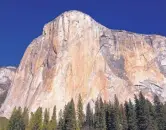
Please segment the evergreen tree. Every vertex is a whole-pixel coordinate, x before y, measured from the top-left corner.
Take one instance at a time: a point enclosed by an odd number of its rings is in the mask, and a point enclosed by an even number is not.
[[[72,98],[71,102],[69,102],[65,108],[64,113],[64,129],[67,130],[76,130],[76,118],[75,107],[73,99]]]
[[[79,95],[78,103],[77,107],[77,111],[78,123],[78,127],[81,129],[83,126],[84,120],[84,116],[85,118],[83,111],[83,107],[81,95]]]
[[[131,101],[130,99],[128,104],[128,102],[125,102],[125,110],[127,119],[128,129],[129,130],[137,130],[136,114],[135,111],[134,106]]]
[[[110,111],[110,116],[109,114],[110,118],[110,128],[107,130],[119,130],[119,126],[116,115],[117,115],[117,110],[115,110],[115,106],[113,105],[112,104]]]
[[[99,117],[100,121],[100,126],[101,130],[106,130],[106,126],[105,117],[105,106],[102,100],[102,98],[100,98],[100,119]]]
[[[56,130],[57,125],[56,114],[56,106],[54,106],[53,113],[50,123],[50,130]]]
[[[142,93],[140,91],[139,97],[139,101],[138,102],[136,112],[137,110],[137,121],[138,129],[141,130],[146,130],[148,128],[149,124],[149,114],[148,116],[149,112],[148,105],[147,106],[146,100]]]
[[[93,111],[91,110],[90,103],[88,103],[86,111],[86,125],[88,129],[89,130],[91,130],[93,126]]]
[[[149,121],[149,126],[148,124],[147,130],[157,130],[157,127],[155,115],[156,115],[154,107],[150,101],[148,100],[146,100],[146,101],[148,105],[149,111],[148,112],[150,113],[146,114],[150,117],[148,117]]]
[[[166,130],[166,101],[163,105],[163,109],[164,117],[163,116],[164,120],[164,130]]]
[[[156,118],[157,126],[158,130],[164,130],[164,124],[165,120],[164,122],[164,116],[163,105],[160,101],[157,95],[155,95],[154,100],[154,104],[155,108]]]
[[[10,118],[9,123],[7,129],[8,130],[25,130],[25,126],[22,114],[22,113],[20,106],[17,110],[15,107]]]
[[[95,103],[95,108],[94,121],[94,125],[95,129],[100,129],[100,118],[99,120],[100,116],[100,109],[99,100],[97,98],[97,101]]]
[[[137,121],[138,129],[141,130],[143,129],[148,130],[156,130],[156,122],[154,116],[155,113],[154,112],[152,104],[146,99],[145,98],[141,92],[140,92],[139,96],[139,100],[135,95],[135,103],[136,113]]]
[[[46,108],[44,114],[44,116],[43,126],[42,130],[49,130],[49,112]]]
[[[42,109],[40,106],[34,114],[32,112],[31,114],[30,125],[29,128],[30,126],[30,130],[42,130]]]
[[[95,104],[95,112],[94,123],[95,129],[100,130],[106,130],[105,114],[105,110],[103,100],[102,102],[102,98],[99,99],[101,100],[97,100]]]
[[[114,108],[115,116],[116,120],[115,118],[116,124],[116,128],[119,130],[123,129],[121,128],[123,127],[119,125],[122,125],[119,123],[123,121],[120,120],[120,108],[118,99],[116,95],[115,94],[114,103]]]
[[[121,112],[120,116],[122,128],[120,129],[124,130],[128,130],[128,126],[127,121],[126,113],[123,105],[121,103],[120,108],[120,114]]]
[[[64,130],[64,123],[63,114],[62,110],[60,110],[59,115],[59,122],[58,123],[57,130]]]
[[[23,119],[25,126],[26,129],[28,129],[29,119],[29,113],[28,108],[25,107],[22,115],[23,115]]]
[[[111,117],[111,111],[112,113],[111,109],[112,107],[110,101],[109,104],[106,104],[105,115],[106,122],[106,126],[107,130],[111,130],[113,126],[112,125],[113,121]]]

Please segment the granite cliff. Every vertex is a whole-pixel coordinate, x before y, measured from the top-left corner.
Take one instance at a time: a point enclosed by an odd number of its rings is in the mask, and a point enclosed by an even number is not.
[[[15,75],[16,69],[15,67],[9,67],[11,66],[7,67],[1,67],[0,70],[0,107],[1,105],[4,101],[7,95],[9,90],[10,90],[12,82],[13,79]]]
[[[12,87],[1,109],[1,116],[9,117],[14,106],[28,107],[31,111],[35,111],[40,106],[44,108],[50,108],[50,111],[57,104],[57,111],[63,108],[65,104],[72,98],[76,101],[80,93],[82,97],[85,106],[89,101],[93,106],[93,102],[100,96],[105,100],[113,100],[115,94],[117,95],[121,102],[133,97],[133,94],[138,94],[140,90],[147,98],[152,99],[154,94],[157,94],[164,102],[166,99],[166,37],[155,35],[145,35],[133,33],[125,31],[113,30],[106,28],[95,21],[89,16],[78,11],[68,11],[58,17],[44,26],[42,35],[32,41],[32,42],[27,49],[23,57],[12,82]]]

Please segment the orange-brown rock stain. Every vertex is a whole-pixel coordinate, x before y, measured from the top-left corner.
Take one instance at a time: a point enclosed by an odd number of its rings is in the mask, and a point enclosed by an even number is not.
[[[44,75],[44,80],[45,78],[44,83],[44,87],[45,85],[44,89],[48,92],[51,92],[53,88],[54,87],[55,87],[53,84],[54,77],[53,79],[54,76],[55,78],[56,72],[55,66],[54,68],[47,70],[45,74]]]
[[[67,87],[66,89],[67,95],[75,97],[77,97],[80,92],[83,93],[87,93],[87,91],[88,81],[93,68],[92,69],[93,63],[93,55],[92,57],[85,51],[89,51],[82,45],[80,44],[75,46],[74,47],[73,45],[69,51],[71,58],[71,62],[69,66],[68,72]]]
[[[80,93],[83,98],[83,99],[87,97],[87,95],[95,93],[101,91],[102,95],[104,95],[105,100],[106,99],[108,98],[108,94],[106,89],[107,85],[107,80],[105,76],[103,71],[104,69],[104,64],[100,65],[101,59],[102,58],[97,58],[97,55],[99,48],[95,49],[97,50],[96,52],[91,54],[91,51],[88,46],[82,43],[80,45],[79,43],[76,45],[70,46],[69,53],[69,55],[71,59],[71,63],[69,63],[69,66],[67,74],[67,80],[66,95],[68,95],[67,97],[69,100],[69,97],[77,98]],[[91,79],[91,76],[94,72],[95,77]],[[95,66],[96,62],[98,62],[97,65],[99,66]],[[91,84],[89,83],[92,82]]]
[[[125,62],[125,70],[127,74],[127,76],[132,83],[137,83],[140,81],[142,81],[148,78],[148,79],[153,80],[157,82],[160,82],[165,79],[164,78],[163,74],[161,74],[159,69],[155,63],[154,58],[155,60],[155,55],[153,49],[149,44],[145,43],[140,43],[136,42],[133,47],[133,43],[131,41],[129,42],[124,42],[124,44],[120,44],[121,46],[121,52],[124,58]],[[126,44],[130,44],[132,49],[130,51],[130,49],[126,47]]]

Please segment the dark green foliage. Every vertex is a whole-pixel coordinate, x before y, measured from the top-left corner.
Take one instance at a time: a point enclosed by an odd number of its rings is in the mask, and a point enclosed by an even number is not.
[[[45,110],[44,115],[43,127],[42,130],[49,130],[49,124],[50,126],[49,121],[49,112],[46,108]]]
[[[125,102],[125,110],[127,119],[128,129],[129,130],[137,130],[136,114],[135,111],[134,106],[130,100],[128,104],[128,102]]]
[[[116,95],[115,94],[114,105],[115,119],[116,129],[118,130],[122,129],[122,124],[119,124],[123,121],[120,119],[120,107],[118,99]]]
[[[77,111],[78,123],[78,127],[81,129],[83,126],[84,120],[84,116],[85,118],[83,111],[83,107],[81,95],[79,95],[79,97],[77,107]]]
[[[126,112],[124,107],[121,103],[120,108],[120,116],[121,126],[122,126],[121,130],[128,130],[128,126]]]
[[[68,103],[65,108],[64,113],[64,130],[76,130],[76,118],[75,107],[73,99],[72,98],[71,102]]]
[[[58,123],[57,130],[64,130],[64,123],[63,114],[62,110],[60,110],[59,115],[59,122]]]
[[[105,115],[106,125],[106,129],[109,130],[111,129],[111,117],[110,119],[111,111],[111,103],[107,104],[105,104]]]
[[[151,102],[147,100],[145,101],[147,102],[149,109],[149,114],[148,112],[149,118],[149,124],[148,129],[155,130],[157,130],[157,125],[155,115],[156,117],[155,109]]]
[[[106,119],[105,117],[106,121],[106,129],[109,130],[122,130],[123,128],[123,118],[121,113],[120,112],[120,107],[119,102],[115,94],[114,104],[109,103],[109,104],[106,105],[105,113]]]
[[[23,115],[23,119],[25,126],[26,129],[28,129],[29,119],[29,113],[28,108],[25,107],[22,115]]]
[[[17,109],[15,108],[13,111],[8,124],[7,130],[25,130],[25,126],[22,114],[22,111],[20,107]]]
[[[93,111],[91,109],[90,103],[88,103],[86,111],[86,125],[88,130],[91,130],[93,126]]]
[[[40,106],[34,114],[32,113],[31,112],[30,126],[29,125],[30,130],[42,130],[42,109]]]
[[[145,98],[142,93],[140,93],[138,99],[136,95],[134,104],[130,99],[128,103],[127,100],[124,105],[119,103],[118,99],[115,94],[114,103],[108,102],[110,103],[103,102],[101,98],[95,102],[95,107],[94,114],[89,102],[86,109],[86,116],[84,116],[81,96],[79,96],[78,104],[77,109],[77,114],[76,113],[73,98],[65,107],[63,112],[62,109],[59,113],[59,118],[57,123],[56,116],[56,107],[54,107],[53,113],[50,119],[49,116],[49,112],[47,108],[42,116],[42,108],[38,108],[35,113],[31,113],[30,120],[29,119],[28,109],[24,107],[23,113],[21,109],[22,108],[14,109],[9,121],[4,118],[0,118],[0,130],[166,130],[166,104],[161,103],[157,96],[154,97],[154,104]],[[77,119],[76,116],[77,115]]]
[[[149,114],[148,106],[146,102],[145,98],[141,92],[140,92],[139,96],[139,100],[137,106],[138,104],[137,111],[137,121],[138,129],[141,130],[146,130],[149,124],[149,118],[148,120],[149,116],[148,114]]]
[[[54,106],[52,117],[49,125],[50,125],[50,130],[56,130],[57,126],[56,113],[56,106]]]
[[[106,130],[105,114],[105,109],[104,104],[101,98],[100,99],[96,101],[95,105],[95,109],[94,122],[94,126],[96,130]]]
[[[164,121],[165,123],[164,114],[164,110],[163,105],[160,101],[157,95],[155,95],[154,100],[154,104],[155,108],[156,118],[157,126],[158,130],[164,130]]]

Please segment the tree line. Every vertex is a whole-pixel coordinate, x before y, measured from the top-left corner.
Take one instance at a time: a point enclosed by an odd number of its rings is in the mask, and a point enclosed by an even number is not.
[[[78,103],[76,109],[73,99],[67,104],[65,106],[64,110],[59,112],[58,121],[56,117],[56,106],[54,107],[52,116],[50,117],[49,109],[42,110],[41,106],[35,112],[30,114],[27,108],[21,109],[21,107],[14,109],[6,127],[3,128],[3,130],[166,130],[166,103],[161,103],[157,95],[154,96],[154,101],[152,102],[145,98],[141,92],[138,96],[135,95],[134,101],[129,100],[122,104],[119,103],[118,99],[115,94],[114,102],[106,102],[102,100],[102,98],[97,99],[95,103],[95,107],[93,110],[90,103],[87,104],[86,111],[84,114],[83,109],[83,105],[81,96],[79,95]]]

